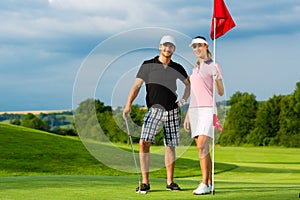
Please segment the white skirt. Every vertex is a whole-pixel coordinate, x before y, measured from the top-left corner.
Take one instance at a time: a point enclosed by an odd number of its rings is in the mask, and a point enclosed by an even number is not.
[[[213,123],[212,125],[213,119],[213,108],[206,107],[202,108],[189,108],[188,112],[190,123],[191,133],[191,137],[194,138],[197,136],[202,135],[208,136],[212,138],[213,136]]]

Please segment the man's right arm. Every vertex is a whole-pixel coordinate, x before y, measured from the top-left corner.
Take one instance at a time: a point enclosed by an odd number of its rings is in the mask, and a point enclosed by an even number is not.
[[[144,83],[143,79],[139,78],[136,78],[134,82],[128,97],[127,102],[124,108],[123,113],[123,118],[125,119],[131,112],[131,106],[133,101],[134,101],[138,94],[143,83]]]

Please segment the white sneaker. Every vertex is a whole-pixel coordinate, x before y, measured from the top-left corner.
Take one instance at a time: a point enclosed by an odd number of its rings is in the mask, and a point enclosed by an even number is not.
[[[213,189],[207,185],[206,185],[201,182],[198,187],[197,189],[193,190],[193,194],[198,195],[210,194],[211,193],[211,189]]]
[[[208,185],[210,192],[212,192],[212,185],[210,184]]]
[[[213,189],[211,184],[208,185],[208,186],[210,190],[210,194],[211,193],[215,194],[215,190]]]

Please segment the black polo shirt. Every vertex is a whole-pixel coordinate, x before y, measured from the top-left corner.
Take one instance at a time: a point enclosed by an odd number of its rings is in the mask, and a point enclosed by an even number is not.
[[[167,110],[171,110],[178,107],[175,101],[177,100],[177,96],[176,92],[177,88],[177,83],[176,85],[177,78],[183,82],[188,76],[185,70],[182,65],[171,60],[166,70],[163,65],[159,60],[158,56],[152,59],[144,61],[138,72],[136,77],[144,80],[146,87],[146,102],[148,108],[152,107],[156,107],[163,108]]]

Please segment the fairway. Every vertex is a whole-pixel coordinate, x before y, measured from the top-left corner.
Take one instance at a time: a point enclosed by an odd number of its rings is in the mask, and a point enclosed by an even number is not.
[[[216,195],[196,196],[192,195],[192,191],[197,186],[200,176],[175,178],[176,182],[182,187],[182,191],[177,192],[167,191],[165,189],[164,169],[151,173],[151,192],[145,195],[136,194],[134,190],[138,182],[137,177],[134,173],[127,176],[101,176],[97,175],[93,176],[80,175],[58,176],[32,176],[2,177],[0,180],[0,199],[10,200],[20,199],[24,200],[35,199],[119,199],[204,199],[228,199],[232,200],[263,199],[275,199],[286,200],[297,199],[300,191],[300,174],[299,149],[273,148],[253,148],[231,147],[216,147],[216,165],[221,167],[226,166],[224,170],[220,170],[215,176]],[[190,147],[183,157],[179,159],[175,173],[185,167],[180,159],[190,159],[196,152],[196,147]]]
[[[156,171],[151,171],[150,176],[151,191],[145,195],[136,194],[135,189],[138,184],[137,174],[123,172],[107,167],[91,156],[78,138],[63,137],[40,131],[0,123],[0,200],[54,200],[93,199],[97,200],[108,199],[116,200],[125,199],[201,199],[260,200],[269,199],[288,200],[299,199],[300,187],[300,149],[294,148],[250,147],[215,147],[215,185],[216,191],[215,195],[196,196],[192,195],[192,190],[196,188],[201,177],[197,155],[197,150],[195,146],[190,146],[176,162],[175,173],[175,180],[181,187],[183,191],[175,192],[165,190],[165,169],[160,169]],[[130,145],[123,144],[119,147],[130,152]],[[155,152],[163,147],[153,146],[151,150]],[[135,144],[135,150],[139,145]],[[96,145],[105,145],[100,143]],[[132,165],[134,167],[132,158]]]
[[[216,181],[216,195],[196,196],[192,195],[192,191],[198,183],[196,180],[188,179],[176,179],[182,188],[182,191],[176,192],[166,191],[164,183],[166,179],[158,178],[151,178],[151,192],[145,195],[137,194],[133,191],[137,184],[137,179],[133,177],[126,177],[122,176],[118,177],[108,176],[36,176],[33,177],[2,177],[0,183],[0,199],[11,200],[22,199],[26,200],[39,199],[58,200],[69,199],[112,199],[112,200],[127,199],[195,199],[199,198],[204,199],[228,199],[233,200],[238,199],[242,200],[253,199],[271,199],[288,200],[297,199],[300,188],[299,183],[298,185],[285,182],[277,183],[270,183],[267,181],[250,182],[241,180],[237,182]]]

